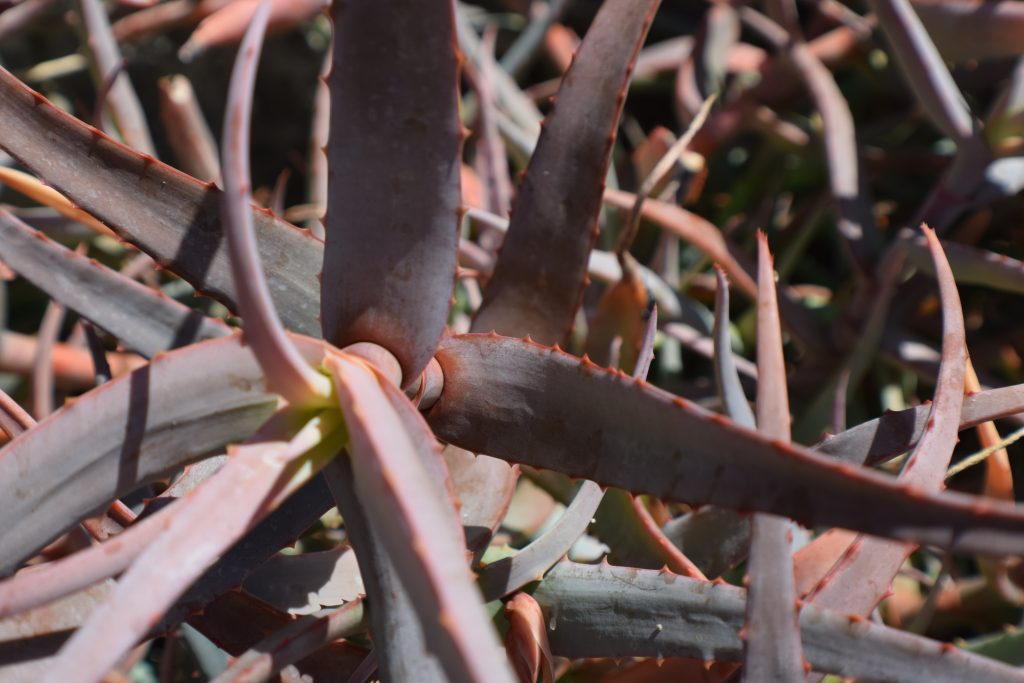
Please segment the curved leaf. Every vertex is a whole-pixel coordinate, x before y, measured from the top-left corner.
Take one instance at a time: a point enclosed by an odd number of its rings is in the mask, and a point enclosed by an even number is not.
[[[897,412],[888,412],[880,417],[863,423],[838,434],[827,438],[813,448],[819,452],[852,464],[876,465],[911,450],[925,431],[931,407],[924,405]],[[964,430],[989,421],[1024,413],[1024,384],[984,391],[965,397],[959,421],[959,429]]]
[[[461,194],[459,180],[462,136],[457,109],[457,69],[452,3],[443,1],[383,0],[367,3],[335,3],[332,12],[335,28],[333,64],[328,81],[331,92],[329,158],[330,173],[321,305],[324,337],[338,346],[363,341],[375,342],[395,354],[403,369],[403,385],[414,382],[429,361],[445,327],[454,284]]]
[[[511,223],[472,329],[480,331],[494,330],[511,336],[529,335],[548,344],[561,343],[569,332],[581,300],[589,254],[597,235],[597,222],[606,172],[632,68],[660,0],[624,0],[603,5],[588,31],[568,73],[564,77],[553,112],[547,118],[536,149],[513,203]]]
[[[444,340],[437,356],[445,373],[445,390],[426,416],[438,436],[464,448],[665,499],[696,504],[707,503],[786,516],[807,525],[840,526],[868,533],[987,555],[1024,554],[1024,514],[1009,506],[959,494],[927,495],[883,475],[850,467],[798,446],[779,443],[742,428],[666,392],[597,367],[553,349],[494,335],[463,335]]]

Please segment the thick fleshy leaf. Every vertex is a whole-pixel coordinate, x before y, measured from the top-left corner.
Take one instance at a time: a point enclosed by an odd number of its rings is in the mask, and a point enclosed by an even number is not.
[[[342,455],[325,468],[324,475],[345,524],[345,529],[355,549],[361,577],[366,587],[369,598],[375,607],[370,612],[371,634],[383,633],[387,635],[374,641],[375,660],[379,666],[382,680],[414,680],[426,683],[446,683],[448,679],[440,665],[434,649],[427,643],[417,614],[409,595],[376,532],[371,528],[367,513],[356,492],[351,461]]]
[[[600,565],[596,566],[563,563],[546,576],[533,594],[547,616],[548,634],[553,654],[574,658],[597,656],[689,657],[737,662],[741,654],[740,634],[745,608],[745,591],[726,584],[710,584],[663,572]],[[964,652],[949,645],[806,605],[799,616],[806,657],[815,669],[863,679],[929,683],[938,682],[1024,681],[1024,673],[1012,667]]]
[[[17,266],[17,272],[62,304],[74,310],[115,336],[127,347],[149,357],[166,350],[198,341],[230,334],[228,327],[100,264],[50,241],[41,233],[34,231],[5,210],[0,209],[0,258]]]
[[[512,220],[482,304],[473,323],[473,330],[494,331],[514,336],[529,335],[548,344],[561,343],[570,330],[582,296],[589,254],[595,240],[605,176],[632,68],[660,0],[627,0],[603,5],[587,33],[571,67],[562,82],[553,112],[547,118],[536,149],[513,203]]]
[[[792,523],[784,518],[761,513],[754,516],[751,522],[751,542],[747,578],[748,593],[744,648],[744,681],[796,682],[803,679],[803,669],[798,610],[792,565]],[[758,432],[781,443],[790,442],[790,416],[786,373],[774,278],[774,268],[765,233],[758,232],[757,362],[759,375],[756,406]]]
[[[77,678],[81,680],[97,680],[143,638],[152,626],[197,577],[231,546],[340,449],[344,431],[337,411],[326,411],[311,420],[289,441],[259,435],[256,441],[236,448],[223,468],[183,501],[182,508],[169,518],[163,534],[140,555],[105,602],[97,608],[64,647],[44,681],[54,683]],[[267,423],[261,431],[273,433],[280,429],[276,423]],[[292,422],[293,416],[284,414],[282,422]]]
[[[103,599],[108,596],[115,585],[113,581],[105,581],[55,603],[12,618],[0,620],[0,679],[14,683],[33,683],[40,680],[52,664],[60,645],[65,641],[72,630],[80,626]]]
[[[838,229],[848,244],[858,266],[866,270],[874,266],[872,255],[879,241],[871,206],[862,181],[854,122],[850,109],[832,74],[813,53],[806,43],[799,41],[790,46],[789,55],[811,94],[822,120],[822,135],[829,172],[830,188],[839,214]]]
[[[200,613],[190,618],[189,623],[220,648],[236,658],[240,656],[266,638],[268,634],[286,628],[297,620],[242,591],[230,591],[211,603]],[[336,641],[313,653],[286,669],[285,678],[307,677],[312,680],[346,680],[357,668],[367,655],[366,650],[348,641]]]
[[[496,561],[486,566],[479,574],[479,584],[486,600],[501,598],[540,578],[550,567],[567,554],[575,541],[586,531],[603,497],[603,492],[597,484],[589,481],[583,481],[569,506],[553,526],[545,531],[539,538],[514,555]]]
[[[815,446],[815,450],[843,461],[859,465],[874,465],[910,451],[920,439],[926,427],[931,407],[926,405],[895,412],[888,412],[880,417],[863,423],[834,436],[830,436]],[[959,429],[964,430],[989,421],[1024,413],[1024,385],[1014,385],[1009,387],[987,390],[965,397],[959,423]]]
[[[786,516],[807,525],[840,526],[868,533],[988,555],[1024,554],[1024,511],[959,494],[925,495],[886,476],[837,463],[800,446],[783,444],[739,427],[680,398],[550,348],[494,335],[464,335],[445,339],[437,355],[445,374],[445,390],[426,415],[438,436],[464,448],[669,500],[698,504],[707,503]]]
[[[395,405],[388,397],[399,389],[363,363],[344,355],[330,356],[325,363],[334,376],[350,439],[352,468],[360,502],[371,515],[370,520],[416,610],[427,643],[436,654],[447,676],[459,680],[512,681],[511,673],[502,658],[495,634],[487,619],[477,588],[473,585],[466,560],[463,537],[453,505],[430,471],[429,461],[436,457],[436,441],[423,442],[422,433],[430,434],[410,402]],[[411,432],[407,420],[420,421],[421,429]]]
[[[370,3],[336,3],[332,11],[335,28],[333,66],[328,81],[331,91],[331,134],[328,141],[329,185],[321,305],[324,337],[338,346],[364,341],[375,342],[395,354],[402,366],[404,384],[415,381],[430,359],[445,326],[454,284],[459,219],[461,131],[457,108],[457,69],[452,4],[444,1],[384,0]]]
[[[0,117],[6,122],[0,129],[0,147],[130,242],[149,254],[162,266],[182,276],[201,293],[212,296],[234,310],[236,288],[231,276],[219,215],[220,191],[149,157],[138,154],[62,111],[0,68]],[[270,289],[276,307],[288,329],[317,337],[320,333],[318,316],[319,283],[315,275],[322,268],[322,244],[311,235],[263,211],[253,209],[253,215],[261,261],[273,279]]]
[[[9,493],[8,503],[0,507],[0,525],[9,530],[0,540],[3,573],[8,572],[70,525],[109,504],[111,500],[185,464],[250,435],[273,412],[276,400],[262,389],[262,375],[250,351],[243,346],[238,335],[202,343],[156,357],[152,363],[108,383],[72,403],[0,450],[0,482]],[[309,359],[317,359],[321,352],[317,343],[303,344]]]
[[[939,285],[943,323],[942,357],[935,394],[925,431],[907,460],[899,477],[900,481],[926,492],[941,491],[956,443],[963,400],[967,354],[963,315],[955,281],[934,232],[924,227],[933,259]],[[889,591],[889,587],[898,570],[914,548],[910,545],[877,538],[858,536],[851,544],[823,562],[820,570],[828,572],[809,598],[815,605],[847,614],[868,615]]]
[[[336,548],[331,550],[293,554],[278,554],[254,570],[245,580],[243,589],[289,614],[305,615],[317,612],[326,607],[337,607],[353,600],[366,592],[361,581],[355,555],[350,548]]]

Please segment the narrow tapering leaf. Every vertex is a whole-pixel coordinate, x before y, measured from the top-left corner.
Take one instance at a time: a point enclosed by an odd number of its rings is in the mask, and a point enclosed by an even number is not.
[[[660,0],[627,0],[603,5],[587,33],[570,69],[562,81],[554,111],[548,116],[535,153],[524,176],[513,205],[511,225],[472,329],[516,336],[529,335],[548,344],[562,343],[572,326],[586,279],[587,260],[596,237],[602,190],[632,68]]]
[[[925,113],[939,130],[959,143],[971,140],[976,137],[976,128],[970,111],[963,97],[930,37],[908,0],[869,0],[869,5],[876,15],[880,26],[887,37],[907,81]]]
[[[926,428],[900,474],[900,482],[926,492],[941,491],[956,442],[963,399],[967,353],[963,316],[955,281],[934,231],[924,227],[937,275],[942,305],[943,330],[942,357],[937,385]],[[889,586],[900,567],[913,550],[913,545],[860,536],[834,556],[835,565],[809,598],[814,604],[846,614],[868,615],[888,592]],[[827,562],[820,568],[828,569]]]
[[[328,357],[327,366],[334,376],[340,403],[351,439],[352,467],[361,502],[372,516],[379,537],[417,611],[426,641],[437,655],[444,670],[451,679],[471,681],[512,681],[511,673],[501,657],[495,634],[485,615],[479,593],[471,579],[453,505],[426,469],[424,449],[434,449],[435,443],[425,443],[407,430],[406,421],[385,393],[399,390],[364,364],[344,354]],[[409,402],[404,412],[415,411]]]
[[[166,350],[198,341],[228,334],[230,328],[216,320],[205,317],[199,311],[191,309],[96,262],[63,247],[30,228],[7,211],[0,209],[0,258],[17,265],[17,272],[58,301],[117,337],[126,347],[149,357]]]
[[[791,553],[792,536],[791,521],[773,515],[756,514],[751,522],[751,542],[747,576],[748,592],[744,647],[744,681],[795,682],[803,679],[803,663]],[[788,402],[787,377],[783,355],[783,343],[776,298],[773,263],[765,233],[758,232],[757,362],[759,377],[757,388],[757,426],[760,433],[783,444],[790,442],[790,414]]]
[[[445,374],[445,390],[426,415],[438,436],[464,448],[665,499],[696,504],[710,503],[786,516],[807,525],[841,526],[869,533],[989,555],[1024,553],[1024,514],[1008,506],[960,494],[924,495],[883,475],[840,464],[800,446],[783,444],[739,427],[680,398],[550,348],[492,335],[463,335],[446,339],[437,355]]]

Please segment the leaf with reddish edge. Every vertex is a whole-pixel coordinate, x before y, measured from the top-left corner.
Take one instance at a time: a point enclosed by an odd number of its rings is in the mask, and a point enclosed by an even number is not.
[[[875,465],[907,452],[912,449],[924,433],[931,408],[928,404],[896,412],[890,412],[833,436],[829,436],[814,447],[819,452],[853,464]],[[1020,384],[981,392],[966,396],[959,420],[959,430],[967,429],[989,421],[1024,413],[1024,384]]]
[[[978,285],[1016,294],[1024,294],[1024,262],[1006,255],[964,244],[947,241],[942,241],[942,247],[956,280],[959,285]],[[929,272],[935,272],[928,245],[924,238],[916,238],[906,243],[907,253],[911,262],[917,267]]]
[[[17,265],[17,273],[30,281],[57,301],[74,310],[115,336],[129,348],[149,357],[166,350],[204,339],[228,335],[230,331],[228,327],[98,263],[61,246],[23,223],[6,211],[0,208],[0,258]]]
[[[747,577],[748,593],[744,645],[744,680],[755,681],[796,682],[804,677],[798,613],[790,548],[792,544],[792,522],[773,515],[755,514],[751,522],[751,542]],[[781,443],[790,442],[790,416],[782,337],[776,300],[773,263],[765,233],[758,231],[757,361],[759,381],[757,387],[757,424],[759,432]]]
[[[188,493],[180,487],[183,477],[154,501],[166,505],[156,512],[145,516],[109,541],[86,548],[64,558],[22,571],[0,584],[0,618],[49,603],[106,578],[118,575],[162,532],[164,522],[173,512],[168,504]],[[226,591],[239,585],[252,569],[294,540],[330,507],[330,497],[322,480],[318,479],[304,486],[220,558],[216,564],[199,579],[152,630],[160,634]]]
[[[527,342],[490,335],[460,335],[444,340],[437,355],[445,374],[445,391],[426,415],[437,436],[465,448],[671,501],[716,505],[778,514],[810,526],[841,526],[868,533],[986,555],[1024,554],[1024,512],[976,497],[952,493],[930,495],[894,481],[891,477],[838,463],[799,446],[783,444],[737,426],[686,401],[654,387],[602,369],[564,353]]]
[[[449,444],[444,448],[443,453],[459,502],[459,512],[466,537],[467,548],[479,559],[485,551],[493,534],[507,513],[519,474],[519,468],[502,460],[472,453]]]
[[[933,231],[922,225],[934,260],[941,300],[943,324],[942,358],[935,392],[927,427],[907,461],[899,477],[900,482],[915,486],[919,490],[928,492],[941,490],[956,443],[963,398],[967,352],[963,317],[955,280]],[[808,599],[816,605],[846,614],[868,615],[887,593],[895,575],[913,549],[912,545],[875,538],[859,536],[829,563],[827,558],[819,567],[826,573]]]
[[[568,73],[563,79],[553,112],[547,117],[536,150],[524,176],[513,205],[511,223],[481,306],[472,325],[475,331],[495,330],[513,336],[529,335],[547,344],[563,343],[571,327],[582,296],[589,254],[598,235],[597,222],[604,182],[632,68],[660,0],[627,0],[603,4],[589,29]]]
[[[150,157],[139,154],[60,110],[0,67],[0,146],[85,210],[111,227],[122,237],[152,256],[160,265],[182,276],[201,293],[214,297],[236,311],[236,290],[224,246],[219,214],[220,191],[211,184],[202,183]],[[310,235],[264,211],[252,210],[261,260],[273,279],[270,293],[286,327],[294,331],[319,337],[320,325],[317,319],[320,290],[316,274],[323,263],[322,244]]]
[[[360,501],[370,514],[369,518],[419,616],[426,642],[433,649],[447,675],[454,680],[513,681],[480,600],[480,594],[471,579],[455,511],[425,465],[424,448],[434,449],[435,443],[424,443],[408,430],[407,420],[422,420],[409,402],[403,412],[388,399],[386,392],[398,390],[364,363],[342,354],[331,354],[324,363],[334,377],[340,403],[350,437],[351,463]]]
[[[136,559],[108,600],[101,605],[67,643],[43,681],[52,683],[75,679],[97,680],[141,639],[189,585],[229,547],[293,492],[294,488],[339,450],[345,432],[336,412],[326,411],[311,420],[289,441],[279,440],[282,425],[272,420],[251,443],[235,447],[223,468],[188,498],[182,508],[169,518],[163,534]],[[295,419],[290,415],[282,415],[283,423]]]
[[[333,65],[328,81],[331,91],[331,134],[327,145],[330,172],[321,303],[324,337],[337,346],[363,341],[378,343],[396,355],[403,369],[403,385],[413,384],[432,356],[446,324],[454,284],[458,237],[462,133],[458,113],[457,64],[452,3],[443,1],[383,0],[369,3],[335,3],[332,12],[335,29]]]
[[[695,578],[705,578],[700,570],[666,538],[641,500],[621,489],[609,488],[593,516],[594,520],[593,533],[610,547],[609,560],[621,565],[650,568],[667,567],[673,571]],[[657,311],[655,306],[650,312],[639,344],[640,354],[631,375],[636,378],[645,379],[653,356],[654,337],[657,330]]]
[[[504,613],[509,622],[509,627],[505,639],[505,646],[521,683],[532,683],[537,680],[537,674],[541,673],[543,683],[554,683],[553,658],[549,647],[544,617],[539,605],[529,593],[519,593],[505,604]]]
[[[227,241],[233,280],[241,285],[238,289],[238,304],[244,325],[244,339],[252,349],[265,373],[269,389],[280,394],[295,406],[309,407],[327,402],[331,394],[329,381],[308,364],[288,338],[274,308],[268,285],[261,266],[252,218],[249,161],[250,123],[255,77],[270,8],[270,0],[261,0],[240,47],[232,72],[228,91],[223,133],[222,167],[224,192],[221,196],[221,215]]]
[[[374,608],[369,613],[371,634],[387,634],[375,640],[373,670],[380,666],[382,680],[414,680],[426,683],[446,683],[449,679],[441,668],[435,652],[424,640],[424,631],[409,595],[377,534],[371,529],[368,515],[356,492],[352,464],[348,456],[342,455],[330,463],[324,470],[324,475],[345,524],[345,530],[355,550],[361,577]]]
[[[59,647],[73,630],[81,625],[101,601],[107,597],[115,586],[114,581],[106,581],[67,597],[54,604],[38,608],[28,613],[0,620],[0,652],[5,653],[0,659],[0,680],[16,683],[39,681],[51,665]]]
[[[564,562],[555,567],[532,593],[546,617],[552,654],[572,658],[595,657],[689,657],[708,660],[737,661],[741,656],[742,643],[739,637],[745,609],[745,590],[725,583],[710,584],[665,572],[603,565],[586,565]],[[950,645],[805,604],[799,618],[806,656],[814,669],[866,680],[897,680],[907,683],[1024,682],[1024,671],[959,649]]]
[[[0,450],[0,483],[9,494],[0,508],[0,525],[7,530],[0,538],[1,573],[6,573],[75,522],[107,506],[115,498],[228,444],[246,438],[272,413],[277,400],[262,389],[263,375],[250,352],[236,335],[182,348],[156,358],[148,365],[107,383],[62,409]],[[319,344],[297,338],[308,360],[317,361],[323,353]]]

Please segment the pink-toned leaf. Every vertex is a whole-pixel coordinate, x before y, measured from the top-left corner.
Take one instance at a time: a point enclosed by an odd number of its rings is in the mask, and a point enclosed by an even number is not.
[[[230,331],[226,326],[98,263],[52,242],[20,221],[7,211],[0,209],[0,257],[17,265],[17,272],[58,301],[84,316],[115,336],[129,348],[149,357],[172,348],[204,339],[227,335]]]
[[[160,116],[170,145],[182,170],[200,180],[220,182],[220,164],[215,141],[200,107],[190,80],[184,75],[177,74],[161,78],[158,82],[160,97]]]
[[[105,384],[69,405],[0,450],[0,485],[12,493],[0,510],[0,523],[8,531],[0,537],[0,566],[6,573],[73,523],[107,506],[111,500],[230,443],[246,438],[273,412],[275,400],[264,392],[262,372],[237,335],[209,341],[159,356],[150,364]],[[307,343],[303,346],[311,360],[321,357],[319,344]]]
[[[878,22],[887,39],[911,89],[919,101],[925,114],[929,117],[938,129],[958,143],[968,142],[976,139],[976,127],[967,104],[923,25],[908,0],[869,0],[869,5],[878,18]]]
[[[941,490],[956,443],[963,400],[967,352],[963,318],[957,287],[938,240],[933,231],[923,227],[934,260],[942,305],[943,329],[942,358],[935,394],[926,429],[908,459],[899,477],[900,481],[926,492]],[[835,564],[809,597],[814,604],[846,614],[868,615],[887,593],[892,580],[913,549],[913,545],[859,536],[833,560]],[[828,571],[828,560],[819,567]]]
[[[435,449],[436,443],[424,443],[408,430],[406,420],[386,394],[398,390],[363,363],[342,355],[331,355],[325,363],[334,376],[350,439],[352,467],[360,501],[371,515],[371,522],[418,614],[426,642],[435,651],[444,671],[454,679],[512,681],[507,666],[503,665],[496,638],[484,612],[478,591],[471,581],[454,506],[429,472],[423,449]],[[405,412],[415,411],[407,402]]]
[[[890,477],[837,463],[800,446],[783,444],[746,430],[668,393],[552,349],[494,335],[460,335],[443,341],[438,357],[445,374],[445,391],[426,415],[438,436],[462,447],[667,500],[699,504],[707,503],[786,516],[807,525],[841,526],[873,534],[989,555],[1007,555],[1024,551],[1024,514],[1009,506],[958,494],[928,495],[894,481]]]
[[[814,448],[819,452],[853,464],[874,465],[910,451],[920,439],[926,428],[931,407],[926,405],[897,412],[889,412],[878,418],[858,425],[822,441]],[[1024,385],[1014,385],[1009,387],[987,390],[965,397],[959,421],[959,430],[967,429],[989,421],[1024,413]]]
[[[120,236],[150,254],[162,266],[182,276],[202,293],[217,298],[236,311],[236,287],[231,275],[219,217],[219,191],[149,157],[142,156],[60,110],[0,68],[0,116],[6,124],[0,127],[0,146],[80,206],[117,231]],[[271,294],[287,328],[318,337],[321,328],[318,321],[319,281],[309,275],[318,272],[322,262],[322,244],[308,233],[256,209],[254,219],[261,260],[273,278]]]
[[[222,169],[225,190],[221,197],[221,215],[226,235],[232,275],[237,287],[239,311],[243,317],[245,341],[251,347],[266,375],[268,387],[296,406],[306,406],[330,396],[330,382],[309,365],[286,336],[270,295],[270,290],[261,265],[253,222],[249,162],[249,129],[256,72],[270,9],[270,0],[261,0],[243,40],[233,68],[228,91],[223,134]]]
[[[944,58],[955,63],[960,63],[971,60],[988,60],[1015,57],[1024,53],[1024,47],[1019,39],[1024,28],[1024,7],[1012,0],[981,1],[975,0],[913,0],[912,5],[931,38]]]
[[[333,67],[328,82],[331,89],[331,133],[327,147],[330,172],[321,304],[324,338],[339,346],[365,340],[379,344],[395,354],[403,367],[403,384],[412,384],[429,361],[447,321],[456,265],[460,193],[459,179],[462,136],[457,107],[457,65],[452,4],[443,1],[383,0],[370,3],[335,3],[332,13],[335,27]]]
[[[774,515],[756,514],[751,521],[751,542],[747,578],[748,592],[744,647],[744,679],[751,681],[795,682],[803,679],[803,664],[798,613],[791,554],[792,522]],[[790,416],[782,337],[776,299],[773,263],[765,233],[758,232],[757,362],[759,375],[756,406],[758,431],[781,444],[790,442]]]
[[[543,683],[554,683],[553,660],[549,646],[544,616],[537,602],[528,593],[519,593],[505,604],[504,613],[509,622],[509,627],[505,639],[505,646],[521,683],[535,683],[539,672]]]
[[[355,550],[361,576],[374,609],[370,610],[371,634],[387,634],[375,641],[373,653],[361,665],[351,680],[365,681],[379,668],[382,680],[415,680],[427,683],[446,683],[448,679],[440,665],[434,649],[427,641],[414,605],[378,535],[371,527],[369,517],[356,492],[351,460],[343,455],[331,462],[324,470],[324,476],[345,523],[345,530]]]
[[[604,180],[632,68],[660,0],[626,0],[603,5],[588,31],[570,69],[563,80],[553,112],[548,116],[535,153],[525,173],[513,205],[512,222],[472,329],[482,331],[494,330],[513,336],[528,335],[550,344],[563,342],[572,325],[586,279],[587,259],[595,241]]]
[[[124,575],[107,601],[97,608],[64,647],[44,681],[55,683],[76,677],[85,680],[98,679],[139,641],[192,582],[229,547],[279,504],[295,485],[294,478],[303,462],[323,464],[342,444],[337,416],[326,411],[306,424],[291,440],[260,440],[235,448],[224,467],[187,499],[183,508],[170,517],[161,536],[140,555]],[[274,424],[263,429],[272,433],[279,428]]]
[[[261,0],[236,0],[228,3],[202,20],[199,25],[179,51],[180,58],[184,61],[191,61],[200,53],[213,46],[234,44],[239,42],[253,17]],[[270,13],[268,30],[272,32],[286,31],[310,19],[321,11],[327,4],[327,0],[273,0]]]

